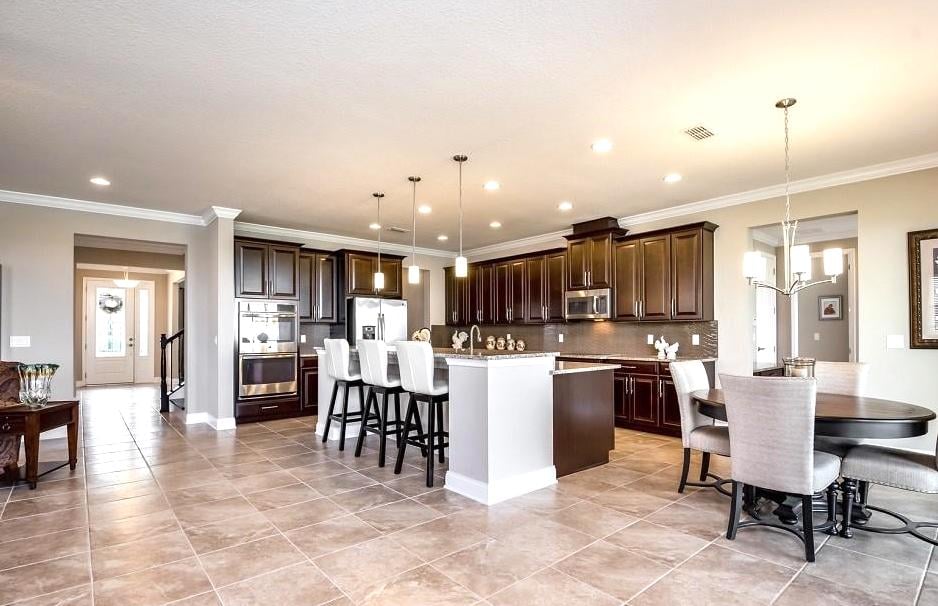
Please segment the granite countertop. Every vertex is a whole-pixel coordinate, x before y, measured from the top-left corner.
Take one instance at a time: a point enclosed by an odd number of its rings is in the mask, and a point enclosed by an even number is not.
[[[614,370],[621,367],[617,364],[597,363],[590,362],[556,361],[555,370],[551,371],[551,375],[558,375],[599,371],[608,370]]]
[[[656,362],[666,362],[669,360],[662,360],[655,356],[651,355],[647,356],[617,353],[592,354],[586,353],[559,353],[559,357],[565,358],[584,359],[607,360],[639,361]],[[709,357],[683,356],[679,356],[675,361],[690,361],[713,362],[718,359]]]
[[[539,357],[550,356],[559,356],[558,352],[525,351],[509,350],[496,350],[476,349],[471,355],[468,349],[457,351],[450,348],[433,348],[434,358],[439,359],[449,358],[462,359],[473,359],[498,358],[502,359]],[[311,357],[320,355],[325,349],[317,347],[315,353],[307,353],[301,354],[301,357]],[[396,351],[394,347],[390,346],[388,351],[389,355],[396,356]],[[357,348],[351,347],[349,352],[357,355]]]

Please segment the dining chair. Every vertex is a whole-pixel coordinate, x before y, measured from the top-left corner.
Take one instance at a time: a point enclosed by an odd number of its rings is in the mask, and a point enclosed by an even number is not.
[[[814,531],[831,529],[835,522],[835,498],[834,485],[840,474],[841,459],[834,455],[814,450],[816,384],[813,379],[788,377],[747,377],[720,375],[724,392],[731,452],[732,499],[726,539],[735,540],[738,529],[751,526],[767,526],[793,533],[803,541],[807,562],[815,562]],[[755,491],[759,489],[783,493],[800,497],[802,506],[802,520],[801,529],[761,520],[757,516],[751,521],[740,522],[744,485]],[[819,527],[813,525],[813,495],[826,491],[828,506],[828,521]]]
[[[711,389],[710,380],[702,361],[695,361],[670,362],[670,371],[677,395],[678,405],[681,424],[681,434],[683,450],[683,465],[678,492],[683,493],[686,486],[703,487],[712,487],[729,497],[729,492],[721,486],[724,479],[709,473],[710,457],[712,453],[729,458],[730,450],[728,427],[715,425],[715,421],[699,412],[691,396],[694,391]],[[692,449],[702,452],[699,482],[688,481]],[[709,476],[714,482],[705,482]]]
[[[885,534],[909,534],[938,547],[938,540],[928,536],[919,529],[938,527],[938,521],[913,521],[903,514],[865,503],[867,509],[893,517],[904,525],[897,527],[874,527],[867,525],[853,525],[853,507],[859,482],[882,485],[919,493],[938,494],[938,444],[934,455],[907,450],[867,444],[850,449],[843,461],[842,474],[844,478],[844,502],[843,537],[852,537],[852,527],[869,532]]]
[[[869,373],[870,365],[866,363],[816,361],[815,366],[815,378],[817,382],[817,392],[824,393],[857,396],[865,396],[867,379]],[[843,458],[851,448],[859,444],[858,440],[817,436],[815,440],[815,449],[830,453]]]

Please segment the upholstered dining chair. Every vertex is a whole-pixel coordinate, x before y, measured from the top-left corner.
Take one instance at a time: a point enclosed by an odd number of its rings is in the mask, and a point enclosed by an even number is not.
[[[703,415],[698,411],[691,396],[692,392],[711,388],[710,381],[703,363],[696,361],[670,362],[670,370],[677,395],[681,425],[681,434],[683,450],[683,466],[678,492],[683,493],[686,486],[705,487],[712,487],[725,494],[730,494],[720,485],[723,479],[709,473],[710,455],[714,454],[730,457],[730,447],[728,427],[715,425],[714,420]],[[700,451],[702,455],[699,482],[688,482],[691,454],[692,450]],[[708,477],[712,478],[716,482],[706,483]]]
[[[816,384],[813,379],[781,377],[746,377],[720,375],[724,393],[731,451],[732,489],[731,507],[726,538],[733,541],[739,528],[757,525],[768,526],[793,533],[804,542],[806,561],[815,561],[813,510],[813,495],[826,490],[828,501],[828,521],[819,529],[828,529],[834,525],[835,501],[834,485],[840,473],[841,459],[834,455],[814,450]],[[744,485],[798,496],[802,502],[802,527],[800,531],[795,528],[757,519],[740,523]]]
[[[817,392],[824,393],[857,396],[865,395],[867,379],[870,366],[865,363],[816,361],[815,366],[815,378],[817,382]],[[850,449],[860,443],[855,440],[818,436],[815,440],[815,449],[830,453],[843,458]]]
[[[867,525],[853,526],[853,507],[856,496],[857,483],[877,484],[919,493],[938,494],[938,444],[935,455],[875,445],[863,444],[850,449],[843,461],[842,474],[844,478],[844,536],[852,536],[851,528],[857,528],[870,532],[888,534],[909,534],[938,547],[938,541],[926,535],[919,529],[938,527],[938,521],[912,521],[903,514],[865,503],[865,508],[881,513],[899,520],[904,526],[886,528]]]
[[[18,369],[20,362],[0,361],[0,409],[7,406],[20,405],[20,396],[19,392],[20,384]],[[18,463],[21,441],[21,434],[5,434],[0,436],[0,467],[8,478],[18,477]]]

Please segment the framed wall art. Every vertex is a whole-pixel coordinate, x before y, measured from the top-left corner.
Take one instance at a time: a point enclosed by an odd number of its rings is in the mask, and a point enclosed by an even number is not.
[[[910,348],[938,348],[938,228],[908,233],[909,301],[910,329]]]
[[[818,319],[822,321],[829,320],[842,320],[843,316],[842,307],[844,298],[840,295],[831,295],[823,296],[818,296]]]

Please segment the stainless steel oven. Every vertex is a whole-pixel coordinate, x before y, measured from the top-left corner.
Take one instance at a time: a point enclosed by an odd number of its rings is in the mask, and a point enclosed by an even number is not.
[[[281,395],[291,395],[297,393],[298,353],[274,353],[256,354],[248,353],[239,355],[239,396],[243,398],[251,397]]]
[[[239,354],[258,353],[296,352],[298,348],[298,321],[295,303],[240,301],[239,306]]]
[[[564,296],[564,311],[566,320],[587,319],[606,319],[611,318],[611,309],[612,305],[611,294],[611,289],[597,289],[573,291],[565,291]]]

